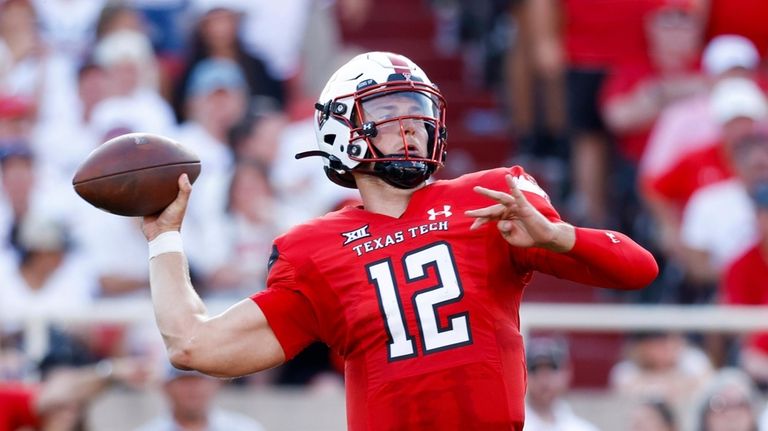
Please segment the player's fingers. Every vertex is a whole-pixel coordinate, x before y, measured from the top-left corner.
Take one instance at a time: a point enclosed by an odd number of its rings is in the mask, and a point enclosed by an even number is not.
[[[509,220],[500,220],[497,224],[498,229],[502,232],[501,233],[506,235],[510,233],[512,233],[511,232],[513,228],[513,222]]]
[[[179,191],[176,198],[163,212],[174,214],[173,218],[182,217],[186,210],[192,187],[187,175],[188,174],[181,174],[178,180]]]
[[[505,206],[501,204],[495,204],[490,206],[482,208],[471,210],[465,211],[465,215],[472,217],[500,217],[504,212]]]
[[[182,173],[184,174],[181,174],[178,180],[179,190],[184,193],[188,194],[191,192],[192,186],[188,176],[186,173]]]
[[[186,207],[187,202],[191,193],[192,187],[191,183],[186,173],[180,175],[178,182],[179,188],[179,192],[176,200],[178,201]]]
[[[510,195],[518,202],[527,202],[527,200],[522,192],[518,186],[518,179],[510,175],[505,175],[505,179],[510,191]]]
[[[514,198],[507,193],[495,190],[490,189],[480,186],[475,186],[474,191],[506,205],[510,205],[514,203]]]
[[[470,227],[470,230],[474,230],[480,227],[488,221],[490,219],[483,217],[479,217],[481,218],[476,218],[473,223]]]

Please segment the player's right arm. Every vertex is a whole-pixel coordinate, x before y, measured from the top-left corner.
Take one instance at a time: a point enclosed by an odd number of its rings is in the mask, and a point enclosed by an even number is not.
[[[218,316],[209,316],[205,306],[191,284],[186,256],[179,252],[169,252],[157,255],[150,260],[150,282],[153,305],[157,324],[163,338],[171,362],[179,368],[193,369],[219,377],[231,377],[244,375],[276,366],[285,361],[285,355],[259,306],[250,299],[243,300]],[[180,230],[191,188],[188,178],[183,174],[179,180],[180,191],[177,199],[158,216],[144,217],[142,229],[150,242],[162,233]]]

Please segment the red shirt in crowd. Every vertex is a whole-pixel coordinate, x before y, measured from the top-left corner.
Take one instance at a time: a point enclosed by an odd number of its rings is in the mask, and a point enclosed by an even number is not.
[[[722,284],[723,299],[725,303],[739,305],[768,305],[768,257],[761,248],[760,244],[756,244],[744,254],[733,262],[726,271]],[[768,353],[768,333],[763,332],[751,335],[748,339],[747,343]]]
[[[600,93],[601,106],[604,107],[615,98],[623,97],[635,91],[636,87],[648,80],[657,79],[657,72],[648,60],[636,63],[624,64],[617,68],[607,79]],[[620,152],[628,159],[638,165],[652,130],[652,123],[646,127],[632,132],[623,133],[616,139]]]
[[[723,144],[717,143],[692,152],[683,157],[674,165],[663,173],[652,178],[642,178],[644,188],[654,194],[662,196],[677,203],[682,208],[695,191],[702,187],[734,177],[723,150]]]
[[[707,37],[712,38],[719,35],[732,34],[744,36],[753,42],[763,58],[768,58],[768,10],[768,3],[764,0],[711,0],[707,32]]]
[[[344,359],[349,431],[370,430],[523,430],[526,374],[518,310],[524,288],[535,270],[584,283],[613,288],[639,288],[651,282],[658,269],[650,254],[621,233],[578,228],[575,248],[565,255],[536,248],[513,248],[500,235],[494,222],[470,232],[472,221],[463,211],[489,205],[488,199],[471,190],[476,185],[504,191],[506,173],[515,176],[530,202],[552,221],[561,220],[544,193],[520,166],[473,173],[454,180],[438,181],[414,192],[405,212],[398,219],[351,206],[295,228],[275,241],[267,290],[254,295],[289,360],[312,341],[321,340]]]
[[[580,68],[591,69],[600,69],[610,67],[620,63],[635,62],[647,57],[647,46],[645,38],[644,18],[648,13],[663,4],[663,0],[563,0],[564,44],[569,64]]]
[[[34,411],[34,402],[36,394],[36,390],[28,386],[18,384],[4,383],[0,383],[0,431],[15,431],[22,428],[29,427],[35,428],[39,426],[38,418]]]

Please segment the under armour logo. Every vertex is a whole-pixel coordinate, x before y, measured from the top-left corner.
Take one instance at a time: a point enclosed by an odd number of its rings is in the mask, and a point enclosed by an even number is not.
[[[612,243],[616,244],[621,242],[616,236],[614,233],[610,232],[605,232],[605,233],[610,239]]]
[[[429,215],[429,220],[436,220],[436,219],[438,215],[442,215],[447,218],[451,216],[452,212],[450,211],[451,207],[450,205],[443,205],[443,210],[441,211],[437,211],[433,208],[428,210],[427,212]]]
[[[352,242],[360,239],[371,235],[368,231],[369,224],[362,227],[353,231],[347,232],[343,232],[342,234],[346,239],[343,245],[346,245]]]
[[[411,79],[412,74],[407,72],[406,72],[402,74],[404,76],[405,80],[406,80],[410,81]]]

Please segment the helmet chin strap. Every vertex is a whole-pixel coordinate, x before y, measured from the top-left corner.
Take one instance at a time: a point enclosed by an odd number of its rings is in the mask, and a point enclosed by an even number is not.
[[[416,187],[423,183],[430,175],[432,171],[427,163],[419,161],[398,160],[394,161],[384,161],[375,163],[372,171],[367,171],[372,175],[376,176],[394,187],[402,189],[411,189]]]
[[[422,161],[401,160],[375,161],[371,169],[363,172],[380,178],[388,184],[399,189],[411,189],[421,185],[431,174],[435,170],[426,163]],[[377,158],[395,158],[402,156],[399,154],[393,154],[383,155],[375,145],[369,145],[369,149],[376,154]]]

